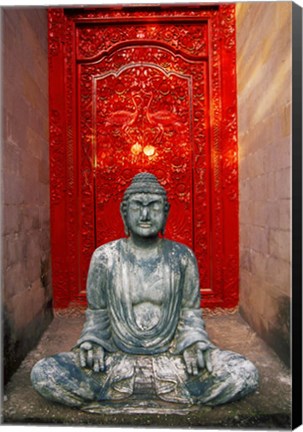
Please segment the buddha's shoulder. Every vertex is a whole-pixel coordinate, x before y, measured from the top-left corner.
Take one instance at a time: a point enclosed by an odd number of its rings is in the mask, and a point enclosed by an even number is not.
[[[104,244],[98,247],[94,252],[94,257],[96,258],[116,256],[117,252],[118,254],[122,244],[124,243],[125,239],[119,239]]]
[[[175,254],[181,257],[187,257],[185,258],[195,259],[194,253],[193,252],[191,248],[190,248],[186,245],[185,244],[170,240],[166,239],[165,240],[165,244],[167,249],[171,251],[170,252]]]

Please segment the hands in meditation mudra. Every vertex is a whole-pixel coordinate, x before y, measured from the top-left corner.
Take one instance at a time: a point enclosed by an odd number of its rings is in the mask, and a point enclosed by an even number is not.
[[[84,327],[79,340],[71,352],[62,353],[40,360],[34,367],[31,374],[32,384],[39,393],[49,400],[86,410],[92,405],[119,401],[159,399],[163,401],[187,404],[203,404],[213,406],[236,400],[255,390],[258,384],[258,372],[254,365],[243,356],[233,352],[221,350],[211,343],[206,332],[200,306],[200,290],[197,264],[193,252],[185,245],[164,239],[159,234],[163,234],[169,209],[166,192],[153,174],[141,173],[134,177],[130,186],[126,190],[120,207],[127,237],[103,245],[96,249],[92,257],[87,280],[87,295],[88,305]]]

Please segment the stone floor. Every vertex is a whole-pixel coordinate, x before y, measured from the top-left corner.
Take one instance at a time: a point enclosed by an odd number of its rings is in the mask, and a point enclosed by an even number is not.
[[[213,342],[222,348],[233,350],[244,355],[258,366],[260,374],[260,385],[258,390],[253,394],[240,401],[213,408],[205,407],[193,408],[189,410],[175,409],[173,413],[168,413],[166,406],[159,405],[154,409],[147,412],[141,409],[134,409],[122,414],[117,412],[96,414],[87,413],[45,401],[32,389],[29,376],[32,366],[42,357],[59,352],[68,351],[78,338],[83,322],[83,316],[56,317],[45,333],[36,349],[30,352],[5,388],[1,422],[7,425],[74,425],[119,426],[188,428],[197,427],[220,429],[291,429],[291,379],[289,371],[270,348],[255,334],[237,312],[232,314],[215,313],[205,314],[206,327]]]

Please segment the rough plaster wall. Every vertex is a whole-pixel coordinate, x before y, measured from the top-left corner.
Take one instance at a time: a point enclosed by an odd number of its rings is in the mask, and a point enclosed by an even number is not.
[[[2,75],[3,79],[2,96],[3,103],[2,124],[2,264],[4,357],[5,379],[9,377],[29,350],[33,347],[52,318],[51,305],[49,225],[50,224],[49,205],[48,115],[47,13],[44,8],[10,9],[5,7],[2,11]]]
[[[238,90],[240,217],[240,311],[253,328],[271,345],[284,361],[289,364],[289,335],[291,256],[291,227],[290,223],[291,193],[291,12],[291,2],[262,2],[258,3],[237,3],[237,68]]]

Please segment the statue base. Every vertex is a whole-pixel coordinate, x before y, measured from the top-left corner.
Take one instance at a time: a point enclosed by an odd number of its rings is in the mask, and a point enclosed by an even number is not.
[[[122,414],[120,413],[129,414],[164,414],[187,415],[194,412],[201,411],[209,412],[212,408],[206,406],[185,404],[181,404],[165,402],[158,399],[151,400],[143,400],[133,399],[129,398],[128,401],[112,402],[114,401],[98,403],[95,402],[82,407],[81,410],[87,412],[97,414]]]

